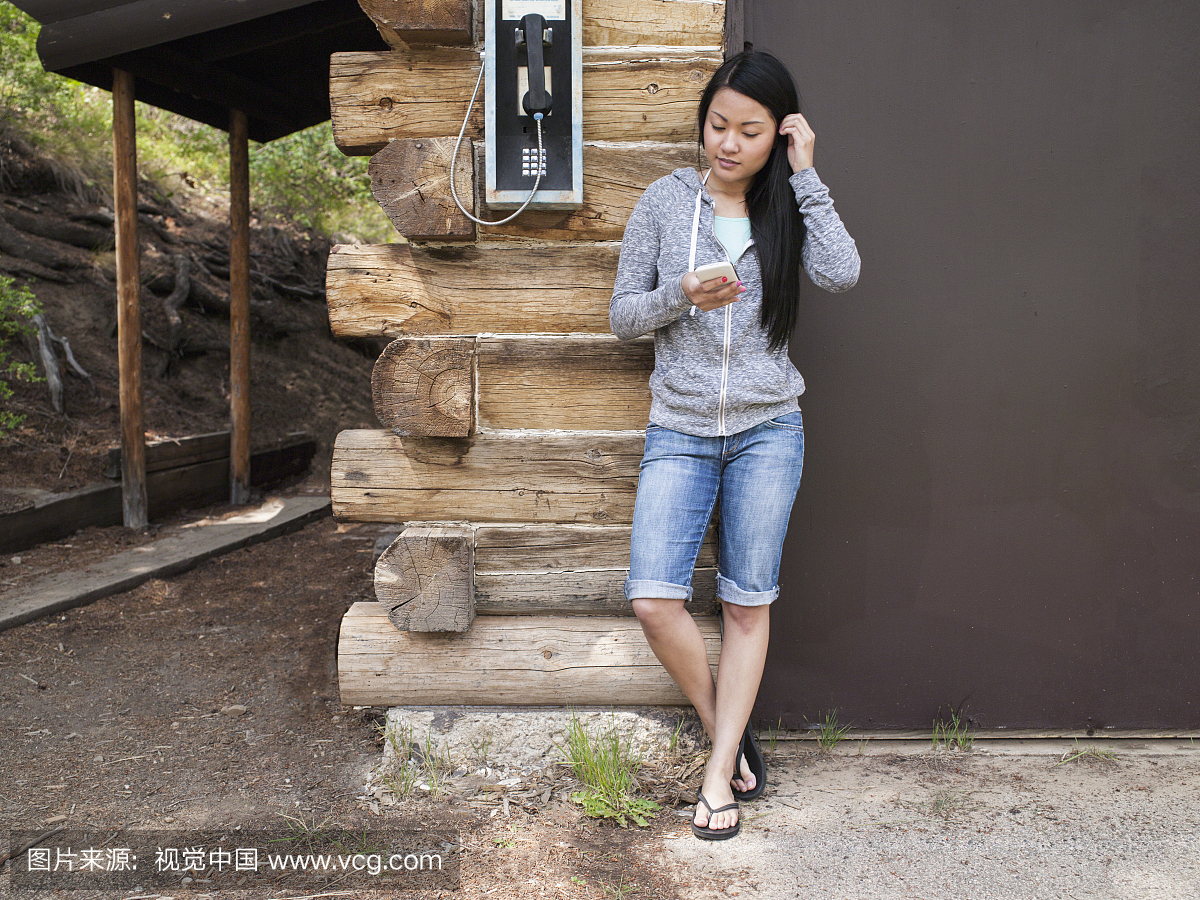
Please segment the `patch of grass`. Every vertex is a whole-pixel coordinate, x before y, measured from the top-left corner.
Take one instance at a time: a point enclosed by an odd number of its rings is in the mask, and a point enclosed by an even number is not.
[[[670,738],[668,751],[671,755],[675,755],[678,749],[680,736],[685,720],[681,716]]]
[[[490,732],[477,741],[472,740],[472,748],[475,753],[478,763],[484,767],[488,766],[488,755],[491,745],[493,737]]]
[[[950,790],[939,790],[922,809],[927,815],[941,818],[947,821],[958,813],[977,808],[982,805],[971,799],[970,793]]]
[[[635,885],[626,882],[623,874],[617,884],[612,884],[602,881],[599,883],[603,896],[615,900],[623,900],[628,897],[632,896],[641,892],[640,888]]]
[[[637,786],[634,774],[641,766],[641,758],[631,756],[628,746],[622,740],[614,718],[609,727],[593,738],[573,712],[567,733],[567,747],[561,748],[577,779],[584,785],[584,789],[571,795],[572,801],[580,804],[589,817],[613,820],[625,828],[631,821],[640,826],[648,826],[649,818],[661,808],[655,801],[633,795]]]
[[[440,751],[433,746],[431,731],[426,734],[423,752],[423,767],[432,797],[439,797],[446,789],[446,782],[453,770],[453,764],[450,758],[449,749],[444,743]]]
[[[825,713],[821,722],[818,727],[817,741],[819,749],[823,752],[830,753],[843,740],[851,725],[841,725],[838,720],[838,711],[836,708]]]
[[[779,733],[782,729],[782,720],[779,716],[776,726],[768,728],[768,734],[765,742],[767,747],[770,752],[774,753]]]
[[[360,833],[350,832],[339,825],[333,824],[330,817],[319,823],[314,816],[311,824],[301,819],[281,813],[282,818],[287,821],[289,836],[271,840],[270,843],[285,843],[293,847],[301,847],[310,852],[335,850],[350,853],[384,852],[384,847],[371,844],[365,829]]]
[[[939,718],[935,719],[933,723],[932,742],[933,749],[959,750],[968,753],[973,747],[974,735],[970,728],[969,723],[962,719],[957,711],[951,711],[949,721]]]
[[[1080,746],[1076,739],[1073,748],[1065,752],[1060,759],[1052,768],[1082,759],[1098,759],[1104,761],[1113,762],[1117,761],[1117,755],[1110,749],[1103,749],[1093,745]]]
[[[448,749],[444,744],[440,751],[434,747],[431,732],[427,732],[423,747],[418,747],[415,754],[411,725],[405,724],[400,726],[376,725],[392,749],[396,759],[397,774],[384,776],[381,780],[396,797],[401,799],[412,794],[420,777],[424,777],[432,796],[437,797],[446,791],[446,781],[453,769]]]

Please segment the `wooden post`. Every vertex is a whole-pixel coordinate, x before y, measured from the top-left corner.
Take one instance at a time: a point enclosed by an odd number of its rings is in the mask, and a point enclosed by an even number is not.
[[[232,109],[230,133],[230,213],[231,223],[230,242],[230,354],[231,422],[232,435],[230,463],[231,504],[248,503],[250,490],[250,320],[249,287],[249,206],[248,121],[246,113]]]
[[[114,193],[116,248],[119,387],[120,414],[122,430],[122,492],[124,525],[129,528],[143,528],[148,524],[141,370],[140,264],[137,231],[137,191],[136,128],[134,114],[134,75],[114,68],[113,79]]]

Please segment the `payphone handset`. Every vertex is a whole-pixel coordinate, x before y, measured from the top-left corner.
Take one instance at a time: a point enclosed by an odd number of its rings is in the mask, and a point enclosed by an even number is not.
[[[450,182],[456,203],[467,216],[481,225],[498,225],[512,220],[526,208],[575,209],[582,207],[582,0],[481,0],[486,4],[484,61],[454,152],[455,163],[480,82],[485,78],[485,176],[484,197],[488,207],[517,210],[507,218],[489,223],[470,214],[458,199],[452,170]]]

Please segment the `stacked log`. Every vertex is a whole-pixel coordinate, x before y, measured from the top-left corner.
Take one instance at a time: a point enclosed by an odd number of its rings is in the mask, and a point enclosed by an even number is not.
[[[652,341],[619,342],[609,333],[608,308],[624,224],[643,189],[657,177],[697,161],[695,111],[700,91],[723,57],[725,2],[713,0],[583,0],[583,207],[572,211],[530,210],[503,227],[476,226],[452,203],[450,181],[455,139],[480,68],[483,4],[472,19],[470,0],[359,0],[393,49],[389,52],[333,54],[330,85],[335,142],[346,154],[371,154],[372,192],[406,242],[375,246],[334,246],[328,265],[327,296],[332,327],[338,335],[394,338],[375,366],[372,397],[382,429],[343,432],[335,446],[332,488],[335,515],[344,520],[407,524],[376,566],[376,602],[355,604],[343,621],[338,661],[343,703],[678,704],[684,698],[653,657],[621,591],[628,565],[629,532],[648,411]],[[454,177],[457,195],[481,219],[504,216],[482,203],[483,104],[471,113]],[[689,609],[697,617],[716,663],[715,539],[710,533],[698,564]]]

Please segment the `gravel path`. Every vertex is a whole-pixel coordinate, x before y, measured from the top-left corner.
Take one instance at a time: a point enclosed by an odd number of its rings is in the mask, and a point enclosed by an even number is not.
[[[685,896],[699,900],[724,896],[871,900],[897,898],[973,900],[1048,898],[1144,900],[1200,899],[1200,745],[1188,741],[980,742],[971,753],[932,752],[922,743],[873,741],[861,747],[841,745],[830,755],[803,747],[779,745],[768,792],[761,801],[743,805],[745,820],[739,837],[719,844],[695,840],[683,819],[678,837],[666,839],[660,863],[675,870]],[[1091,755],[1060,764],[1062,756],[1090,746],[1114,752],[1115,760]]]

